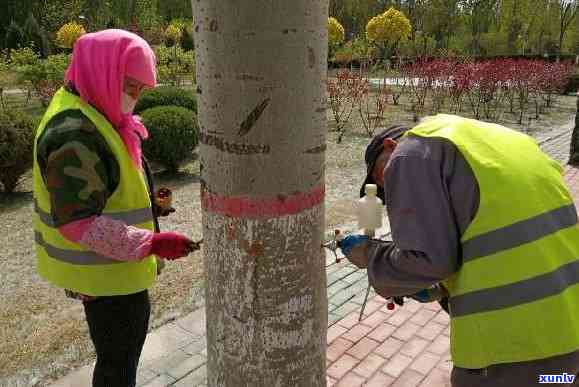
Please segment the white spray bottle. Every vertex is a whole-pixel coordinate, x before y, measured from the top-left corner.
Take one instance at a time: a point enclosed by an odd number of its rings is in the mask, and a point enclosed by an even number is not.
[[[375,237],[375,230],[382,228],[383,212],[383,207],[382,200],[376,196],[377,194],[377,185],[373,184],[365,184],[365,196],[358,200],[356,204],[356,210],[358,222],[358,228],[363,229],[363,233],[371,238]]]

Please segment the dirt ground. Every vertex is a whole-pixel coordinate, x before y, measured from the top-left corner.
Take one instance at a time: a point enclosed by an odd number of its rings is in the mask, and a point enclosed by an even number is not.
[[[88,363],[94,357],[81,303],[65,298],[63,291],[50,285],[36,275],[31,222],[32,206],[31,184],[29,176],[13,196],[0,195],[0,244],[3,248],[0,256],[0,386],[16,386],[43,385],[79,366]],[[329,120],[328,146],[326,156],[326,230],[339,225],[352,224],[356,219],[351,205],[357,197],[365,171],[363,155],[368,138],[364,133],[355,111],[342,144],[336,144],[336,133],[332,131],[333,124]],[[158,282],[150,291],[153,308],[151,329],[200,307],[203,301],[203,269],[201,253],[197,252],[185,259],[168,263]],[[176,213],[163,220],[161,225],[162,229],[179,231],[197,239],[201,238],[201,213],[199,196],[198,163],[192,162],[186,166],[180,175],[171,177],[156,175],[157,185],[173,188]],[[514,120],[506,116],[505,125],[525,132],[540,139],[559,130],[570,121],[575,113],[576,99],[572,97],[559,97],[554,107],[538,121],[526,121],[524,127],[513,124]],[[412,114],[402,106],[389,106],[384,126],[392,124],[411,124]]]

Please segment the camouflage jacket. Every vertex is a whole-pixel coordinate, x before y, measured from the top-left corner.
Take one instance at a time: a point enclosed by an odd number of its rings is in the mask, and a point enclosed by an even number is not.
[[[51,216],[57,227],[101,213],[105,207],[108,199],[116,189],[120,180],[120,169],[116,158],[102,135],[90,120],[79,110],[67,110],[58,114],[49,121],[45,130],[39,138],[37,144],[37,159],[40,171],[50,195],[51,201]]]

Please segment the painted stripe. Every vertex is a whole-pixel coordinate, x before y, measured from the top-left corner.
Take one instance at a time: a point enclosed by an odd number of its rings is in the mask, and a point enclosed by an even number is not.
[[[220,196],[203,189],[201,196],[202,207],[205,211],[238,218],[258,218],[256,219],[271,218],[296,214],[316,206],[323,202],[325,195],[325,191],[324,186],[319,186],[306,193],[299,192],[289,196],[280,194],[275,197],[259,198],[252,198],[244,196]]]
[[[80,265],[105,265],[123,263],[122,261],[118,261],[89,251],[81,251],[61,249],[51,245],[45,241],[41,233],[35,231],[35,240],[37,244],[43,247],[48,255],[52,258],[69,264]]]
[[[121,221],[128,225],[135,225],[147,222],[153,221],[152,209],[148,207],[139,209],[126,211],[109,213],[102,214],[113,219]],[[55,223],[51,215],[42,210],[38,205],[38,204],[35,200],[35,210],[39,217],[42,222],[49,227],[56,228]]]
[[[575,261],[562,266],[556,270],[542,275],[512,284],[477,291],[450,298],[451,312],[452,317],[459,317],[472,314],[498,310],[536,301],[559,294],[569,287],[579,283],[579,259]]]
[[[490,255],[526,244],[547,236],[556,232],[577,224],[577,214],[574,205],[570,204],[542,214],[478,236],[467,241],[463,242],[463,262],[467,262],[472,260]]]

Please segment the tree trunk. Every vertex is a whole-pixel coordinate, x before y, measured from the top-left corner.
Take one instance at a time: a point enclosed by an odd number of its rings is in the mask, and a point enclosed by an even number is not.
[[[327,311],[325,257],[321,247],[324,223],[324,163],[326,143],[326,94],[328,0],[248,0],[244,1],[192,0],[195,31],[200,140],[201,184],[206,290],[208,386],[325,386]]]
[[[568,163],[572,165],[579,166],[579,93],[577,96],[577,110],[575,118],[575,126],[572,134],[570,146],[570,155]]]

